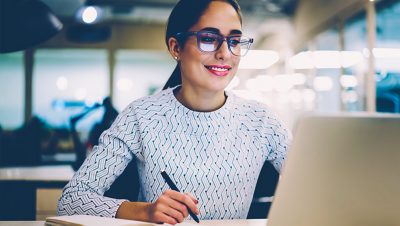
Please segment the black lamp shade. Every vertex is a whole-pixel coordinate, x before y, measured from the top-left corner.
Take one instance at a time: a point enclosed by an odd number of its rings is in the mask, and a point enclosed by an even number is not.
[[[49,39],[59,32],[62,28],[62,24],[58,19],[44,3],[38,0],[0,0],[0,52],[4,53],[23,50],[32,47]]]

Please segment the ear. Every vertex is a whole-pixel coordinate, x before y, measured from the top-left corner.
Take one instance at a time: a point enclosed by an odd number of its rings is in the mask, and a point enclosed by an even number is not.
[[[170,37],[168,41],[168,49],[170,53],[175,60],[179,60],[180,56],[180,47],[178,42],[176,38],[174,37]]]

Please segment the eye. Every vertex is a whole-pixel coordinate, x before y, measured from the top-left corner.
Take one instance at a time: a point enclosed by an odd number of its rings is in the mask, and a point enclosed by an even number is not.
[[[206,32],[200,34],[200,42],[206,44],[212,44],[218,42],[219,38],[219,36],[217,34]]]
[[[212,43],[216,41],[216,38],[215,37],[205,36],[201,36],[200,41],[203,43]]]
[[[241,41],[237,40],[233,39],[235,40],[230,40],[229,45],[233,47],[237,46],[240,42]]]
[[[235,47],[239,44],[243,44],[242,43],[241,37],[237,36],[238,37],[234,36],[232,37],[230,37],[229,40],[229,45],[233,47]]]

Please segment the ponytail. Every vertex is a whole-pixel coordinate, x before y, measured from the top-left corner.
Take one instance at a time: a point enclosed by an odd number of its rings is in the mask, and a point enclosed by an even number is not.
[[[182,84],[181,73],[180,67],[179,64],[177,64],[174,70],[169,78],[163,88],[163,90],[177,86]]]

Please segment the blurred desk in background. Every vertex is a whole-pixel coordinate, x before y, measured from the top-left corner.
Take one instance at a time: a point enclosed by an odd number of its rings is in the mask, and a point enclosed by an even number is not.
[[[72,167],[68,165],[60,165],[56,166],[45,166],[23,167],[10,167],[0,168],[0,220],[34,220],[44,218],[46,214],[54,215],[54,213],[58,197],[61,193],[63,187],[67,184],[74,174]]]

